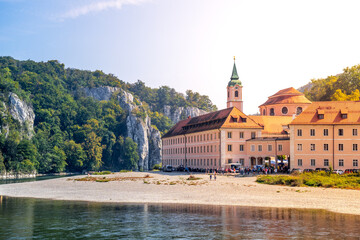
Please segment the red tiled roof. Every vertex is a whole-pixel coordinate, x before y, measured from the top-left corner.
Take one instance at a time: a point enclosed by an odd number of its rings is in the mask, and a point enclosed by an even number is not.
[[[311,125],[320,124],[360,124],[360,101],[324,101],[322,102],[314,102],[303,112],[295,119],[289,124],[294,125],[300,125],[307,124]],[[324,118],[319,120],[319,114],[323,114]],[[342,118],[341,114],[347,114],[346,118]]]
[[[303,93],[300,92],[292,87],[291,87],[279,91],[275,94],[269,97],[267,101],[261,105],[260,106],[266,105],[281,104],[293,104],[306,103],[310,104],[312,102],[306,98]]]
[[[211,130],[215,129],[219,129],[223,127],[228,128],[262,128],[259,125],[235,107],[224,109],[219,111],[213,112],[203,115],[196,117],[186,119],[179,122],[168,131],[163,137],[164,138],[180,135]],[[233,117],[238,116],[238,122],[232,122],[229,120]],[[239,119],[246,119],[246,122],[240,122]]]
[[[292,122],[293,118],[292,116],[251,116],[252,119],[259,124],[265,128],[262,131],[263,135],[264,133],[271,134],[284,134],[283,126],[286,125],[290,124]]]

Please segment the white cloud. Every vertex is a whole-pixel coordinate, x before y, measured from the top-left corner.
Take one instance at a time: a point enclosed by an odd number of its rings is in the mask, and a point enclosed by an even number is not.
[[[113,0],[109,1],[102,1],[96,2],[76,8],[70,10],[63,14],[61,17],[62,20],[70,18],[74,19],[75,18],[91,13],[98,12],[110,9],[120,9],[125,5],[137,5],[150,0]]]

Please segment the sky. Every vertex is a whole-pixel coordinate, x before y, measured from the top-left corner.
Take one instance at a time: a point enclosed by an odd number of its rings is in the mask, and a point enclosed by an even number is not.
[[[166,85],[183,93],[188,89],[207,95],[220,110],[226,107],[226,86],[231,77],[234,55],[239,76],[243,86],[244,113],[251,114],[258,112],[258,107],[279,90],[290,87],[299,88],[313,79],[323,78],[340,73],[346,67],[360,64],[360,13],[360,1],[338,0],[166,0],[0,0],[0,56],[11,56],[16,59],[40,61],[57,60],[69,67],[87,70],[99,70],[116,75],[121,80],[132,83],[141,80],[151,87],[156,88]]]

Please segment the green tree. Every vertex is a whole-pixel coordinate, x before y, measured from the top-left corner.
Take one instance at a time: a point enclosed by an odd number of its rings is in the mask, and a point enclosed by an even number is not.
[[[76,172],[81,171],[83,165],[85,160],[86,160],[86,155],[82,148],[81,144],[76,143],[72,140],[65,142],[64,147],[64,151],[66,155],[67,163],[67,167],[68,171],[72,172]]]
[[[137,161],[138,163],[139,157],[138,152],[137,145],[131,138],[127,137],[124,142],[123,147],[123,154],[122,159],[123,157],[123,162],[122,166],[124,169],[133,170],[138,168]]]
[[[102,164],[102,153],[101,138],[97,136],[94,132],[90,132],[87,136],[84,143],[83,144],[83,148],[87,158],[85,162],[87,164],[85,164],[88,170],[99,170]]]

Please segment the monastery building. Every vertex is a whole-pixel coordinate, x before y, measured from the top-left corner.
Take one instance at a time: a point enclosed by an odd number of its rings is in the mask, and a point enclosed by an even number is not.
[[[357,150],[360,139],[357,132],[360,127],[360,102],[311,102],[302,93],[291,87],[281,90],[269,97],[265,103],[259,106],[260,115],[247,115],[243,113],[242,91],[243,87],[238,75],[235,63],[234,63],[232,74],[227,86],[227,108],[222,110],[191,118],[180,121],[163,136],[162,162],[163,166],[168,165],[204,169],[224,169],[232,167],[249,167],[271,165],[276,166],[285,164],[290,168],[322,168],[331,166],[335,169],[341,169],[358,168]]]

